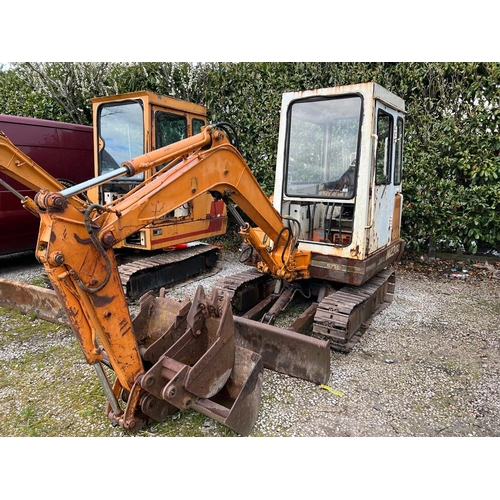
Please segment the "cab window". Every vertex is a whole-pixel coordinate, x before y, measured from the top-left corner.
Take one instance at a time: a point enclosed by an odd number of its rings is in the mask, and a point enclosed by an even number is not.
[[[201,129],[204,125],[205,127],[205,122],[203,120],[194,118],[192,121],[192,134],[195,135],[201,132]]]
[[[403,123],[403,119],[398,118],[397,123],[397,132],[395,158],[394,183],[396,185],[401,184],[402,173],[403,155],[403,138],[404,134]]]
[[[120,167],[123,162],[130,159],[144,154],[144,135],[143,112],[142,103],[135,101],[128,101],[123,103],[115,103],[101,106],[99,110],[99,134],[101,147],[99,153],[99,160],[98,171],[99,175],[107,173]],[[139,173],[129,179],[133,180],[143,180],[143,174]]]
[[[185,116],[159,111],[155,113],[155,128],[156,132],[155,136],[156,142],[156,149],[172,144],[181,140],[187,138],[187,121]]]
[[[362,101],[361,96],[352,96],[318,99],[319,98],[301,100],[293,103],[290,108],[289,127],[287,137],[287,147],[285,189],[286,196],[352,199],[355,193],[355,181],[357,177],[357,153],[359,148]]]
[[[386,184],[390,183],[391,175],[392,142],[393,126],[393,119],[391,115],[379,109],[377,119],[377,140],[376,163],[376,184]]]

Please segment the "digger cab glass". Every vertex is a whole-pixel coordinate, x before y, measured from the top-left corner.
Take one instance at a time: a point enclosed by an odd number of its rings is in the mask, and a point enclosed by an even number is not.
[[[155,143],[154,148],[158,149],[169,145],[184,139],[188,137],[188,126],[186,117],[184,115],[171,113],[162,111],[155,111]],[[156,167],[157,171],[161,170],[165,165],[164,163]]]
[[[144,154],[144,128],[142,103],[137,101],[124,102],[100,106],[98,122],[100,143],[98,174],[104,174],[120,167],[122,162]],[[129,181],[143,181],[144,173],[140,173],[127,179]]]
[[[346,200],[354,197],[359,145],[362,99],[358,96],[319,98],[295,101],[289,109],[285,188],[285,195],[295,197],[341,199]]]
[[[155,113],[155,120],[156,132],[155,136],[157,149],[174,143],[184,139],[188,136],[187,121],[185,116],[161,111]]]

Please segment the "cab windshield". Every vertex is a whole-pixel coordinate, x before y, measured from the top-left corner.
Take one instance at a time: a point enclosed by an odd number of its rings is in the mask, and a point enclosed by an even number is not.
[[[99,132],[101,145],[99,156],[99,174],[104,174],[120,167],[123,162],[144,154],[144,140],[143,109],[140,102],[133,101],[124,103],[105,105],[100,108]],[[127,180],[139,181],[143,180],[144,174],[140,173]]]
[[[297,101],[291,105],[290,110],[286,164],[285,192],[288,197],[312,197],[349,199],[354,197],[361,121],[362,101],[360,96],[328,98],[316,98]]]

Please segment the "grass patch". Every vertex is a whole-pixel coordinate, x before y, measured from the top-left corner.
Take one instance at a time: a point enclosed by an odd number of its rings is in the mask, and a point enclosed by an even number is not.
[[[8,308],[0,307],[0,316],[2,319],[2,326],[0,332],[0,347],[10,344],[13,341],[24,342],[36,335],[51,335],[58,327],[58,325],[44,321],[32,315]]]
[[[69,328],[32,318],[28,315],[2,308],[0,313],[5,319],[0,326],[0,355],[3,359],[0,365],[0,436],[44,437],[125,436],[204,437],[209,429],[210,435],[237,436],[234,432],[222,425],[193,410],[187,410],[168,417],[163,423],[155,423],[135,433],[129,433],[118,427],[113,427],[105,412],[107,400],[93,368],[86,363],[80,347]],[[114,374],[108,369],[109,380],[113,384]]]
[[[40,436],[37,423],[37,414],[36,409],[30,405],[23,408],[17,417],[20,427],[24,431],[24,435],[30,437],[35,437]]]
[[[31,280],[30,284],[34,286],[42,287],[43,288],[47,288],[49,285],[49,278],[45,276],[39,276],[41,277],[37,277]]]
[[[496,301],[490,301],[478,298],[476,301],[477,305],[481,305],[482,306],[490,312],[495,315],[499,315],[500,317],[500,302]]]

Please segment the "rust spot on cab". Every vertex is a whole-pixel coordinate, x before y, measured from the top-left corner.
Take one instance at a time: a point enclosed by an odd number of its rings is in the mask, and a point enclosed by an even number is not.
[[[359,255],[359,245],[355,246],[357,247],[351,249],[350,252],[351,259],[352,258],[357,258]]]

